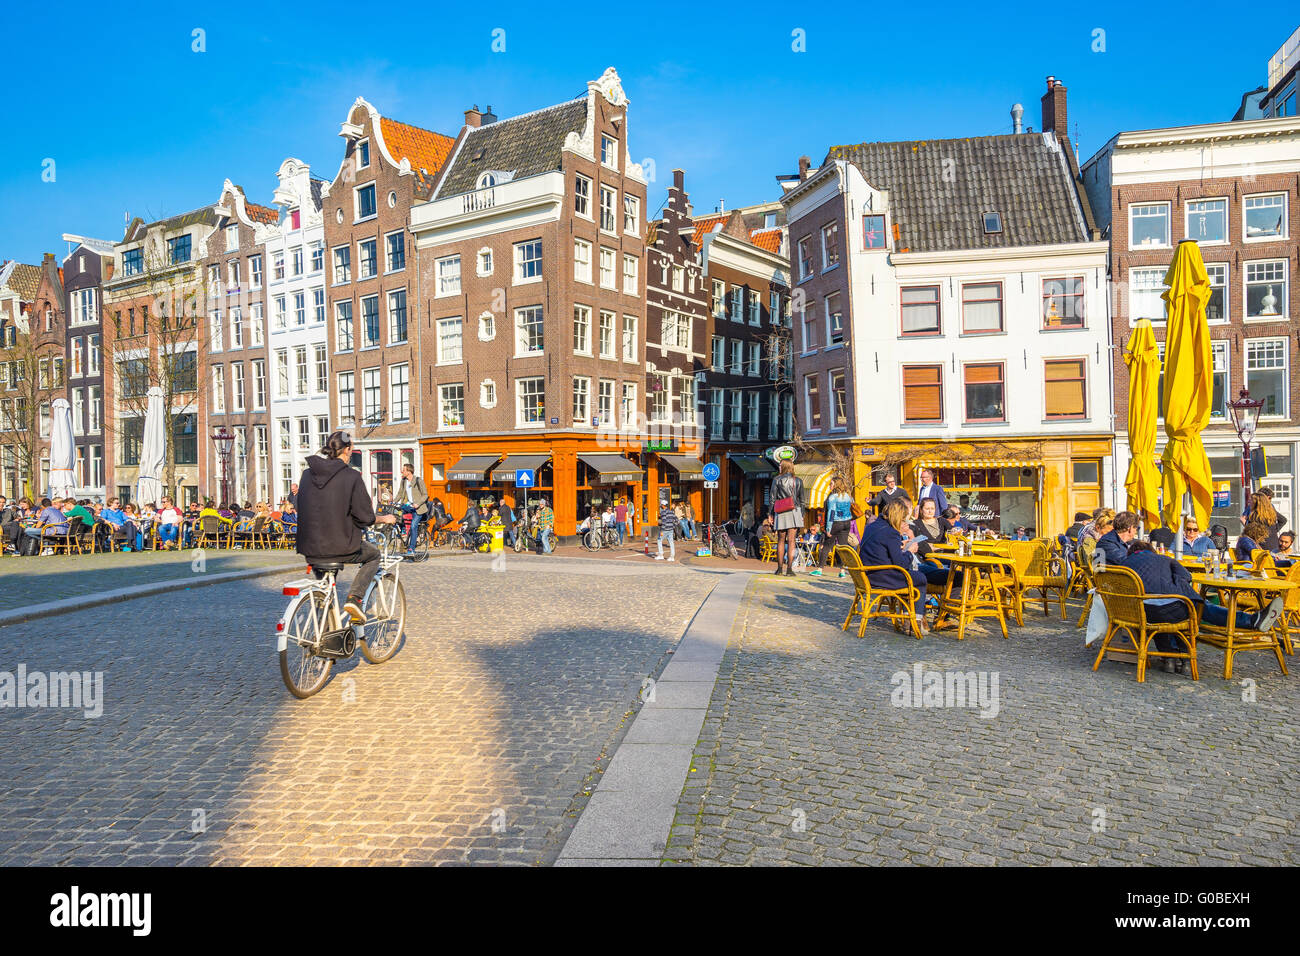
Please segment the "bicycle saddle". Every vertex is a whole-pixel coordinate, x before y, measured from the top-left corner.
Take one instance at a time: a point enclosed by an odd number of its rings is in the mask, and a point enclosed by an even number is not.
[[[337,573],[343,570],[344,564],[340,562],[313,562],[311,565],[313,571],[320,573]]]

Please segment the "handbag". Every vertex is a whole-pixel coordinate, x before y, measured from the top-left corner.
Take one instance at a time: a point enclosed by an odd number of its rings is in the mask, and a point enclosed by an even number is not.
[[[855,499],[851,504],[851,515],[854,520],[861,518],[864,512],[860,504]]]
[[[772,509],[774,514],[783,514],[791,512],[795,509],[795,503],[793,493],[794,489],[790,489],[789,482],[781,479],[780,485],[783,491],[789,488],[789,493],[773,500]],[[786,477],[782,475],[782,479]]]

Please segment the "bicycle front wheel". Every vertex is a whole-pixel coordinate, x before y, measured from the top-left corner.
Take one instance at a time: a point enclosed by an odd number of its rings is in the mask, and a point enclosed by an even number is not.
[[[599,532],[595,531],[589,531],[584,534],[582,541],[584,547],[590,551],[598,551],[601,546],[601,538]]]
[[[405,617],[405,596],[400,580],[386,576],[375,579],[364,600],[363,609],[368,619],[364,626],[361,647],[362,654],[369,663],[381,663],[391,658],[396,652],[401,643]]]
[[[304,699],[315,694],[324,686],[332,670],[334,659],[318,655],[315,650],[332,623],[329,604],[324,591],[314,590],[299,597],[287,614],[284,637],[285,647],[280,652],[280,667],[283,680],[288,690],[297,698]]]
[[[411,548],[412,561],[423,561],[428,559],[430,547],[430,537],[427,528],[422,526],[416,540]]]

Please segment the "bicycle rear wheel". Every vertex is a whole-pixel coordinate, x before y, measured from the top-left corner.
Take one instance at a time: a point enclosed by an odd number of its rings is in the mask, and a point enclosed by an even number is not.
[[[598,551],[601,547],[601,537],[599,531],[588,531],[583,535],[582,542],[584,547],[590,551]]]
[[[416,540],[410,550],[412,556],[411,560],[418,561],[423,561],[428,559],[430,547],[430,536],[427,527],[422,525]]]
[[[396,652],[401,643],[405,617],[405,597],[400,579],[384,576],[376,579],[366,596],[363,605],[368,621],[363,628],[361,651],[366,660],[372,663],[381,663],[391,658]]]
[[[304,699],[317,693],[328,680],[334,661],[316,654],[314,650],[332,623],[325,591],[314,590],[300,597],[286,615],[285,648],[280,651],[280,667],[283,680],[288,690],[297,698]]]

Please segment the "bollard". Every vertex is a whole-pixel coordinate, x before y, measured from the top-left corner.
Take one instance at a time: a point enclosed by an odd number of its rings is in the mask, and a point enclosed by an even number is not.
[[[644,532],[644,554],[648,557],[650,553],[649,544],[649,533],[647,528]]]

